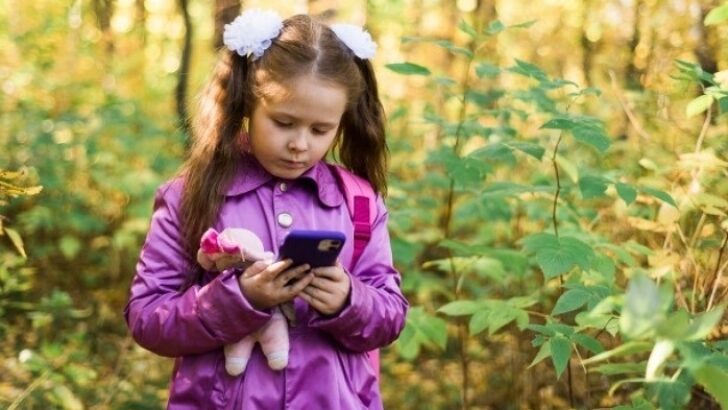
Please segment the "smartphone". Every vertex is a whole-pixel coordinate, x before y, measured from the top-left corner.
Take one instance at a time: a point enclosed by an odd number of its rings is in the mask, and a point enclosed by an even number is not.
[[[331,266],[335,265],[338,256],[342,248],[346,238],[342,232],[336,231],[310,230],[292,230],[286,237],[283,244],[279,250],[279,260],[287,259],[289,258],[293,260],[293,266],[298,266],[304,264],[308,264],[312,267]]]

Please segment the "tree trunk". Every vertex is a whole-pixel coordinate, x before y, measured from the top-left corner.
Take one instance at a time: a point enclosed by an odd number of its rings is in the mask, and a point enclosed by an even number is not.
[[[147,14],[145,6],[145,0],[136,0],[135,15],[135,25],[139,33],[142,45],[142,49],[145,49],[147,37],[146,22],[147,18]]]
[[[93,0],[93,7],[98,27],[102,34],[102,41],[108,57],[113,56],[114,46],[113,36],[110,25],[111,18],[113,14],[114,0]]]
[[[709,34],[708,29],[703,23],[706,16],[714,7],[713,2],[708,2],[711,4],[701,4],[701,10],[699,15],[699,20],[694,23],[695,28],[698,32],[698,41],[696,49],[694,51],[696,57],[703,70],[712,73],[718,72],[718,65],[716,60],[715,45],[715,41]]]
[[[188,9],[188,0],[179,0],[179,4],[183,19],[185,28],[185,32],[177,85],[175,92],[177,113],[180,127],[186,135],[186,143],[189,148],[190,142],[190,137],[189,121],[186,104],[187,94],[187,79],[189,70],[191,53],[192,26]]]
[[[644,69],[637,66],[637,49],[642,41],[642,37],[640,12],[643,7],[647,7],[642,0],[635,1],[633,17],[633,33],[632,38],[629,44],[630,51],[630,55],[627,68],[625,74],[625,84],[628,89],[638,90],[642,90],[642,78],[644,74]]]
[[[224,25],[233,21],[241,12],[242,5],[240,0],[215,0],[215,8],[214,15],[215,29],[213,43],[214,50],[219,50],[223,45],[223,37]]]
[[[582,47],[582,67],[584,82],[584,86],[590,86],[593,82],[591,76],[592,68],[592,64],[595,54],[596,48],[596,44],[589,39],[587,33],[588,23],[590,18],[591,0],[585,0],[583,5],[582,28],[580,43]]]

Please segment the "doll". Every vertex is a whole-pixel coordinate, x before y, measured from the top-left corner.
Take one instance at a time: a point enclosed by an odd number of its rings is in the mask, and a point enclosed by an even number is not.
[[[233,267],[239,267],[244,268],[257,261],[273,261],[273,253],[265,252],[261,240],[251,231],[240,228],[228,228],[219,233],[211,228],[203,234],[197,256],[198,263],[206,270],[215,270],[220,271]],[[273,309],[272,318],[263,327],[239,341],[224,347],[225,363],[226,372],[233,376],[240,375],[245,369],[254,345],[258,341],[271,369],[280,370],[287,366],[289,350],[288,327],[286,318],[279,307]]]

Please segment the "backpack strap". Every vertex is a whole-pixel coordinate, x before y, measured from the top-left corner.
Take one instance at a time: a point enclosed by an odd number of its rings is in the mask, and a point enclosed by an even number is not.
[[[369,182],[340,166],[331,164],[330,166],[339,183],[341,192],[344,194],[347,206],[351,216],[354,227],[354,250],[349,268],[353,270],[358,261],[371,238],[371,233],[374,220],[376,216],[376,195]],[[380,375],[379,350],[374,350],[366,353],[378,381]]]
[[[352,269],[357,263],[368,243],[371,237],[371,232],[373,223],[376,216],[376,195],[369,182],[338,165],[331,165],[331,168],[339,183],[342,193],[345,197],[346,203],[350,213],[354,227],[354,250],[350,268]]]

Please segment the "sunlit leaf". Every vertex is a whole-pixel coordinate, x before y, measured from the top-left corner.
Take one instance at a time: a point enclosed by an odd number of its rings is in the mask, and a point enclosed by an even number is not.
[[[703,23],[707,26],[717,24],[722,22],[728,19],[728,4],[724,4],[720,6],[713,9],[706,15]]]
[[[27,258],[27,256],[24,247],[23,241],[21,237],[17,231],[13,229],[5,227],[4,230],[5,234],[7,234],[12,243],[15,247],[17,251],[21,254],[23,258]]]
[[[405,75],[425,75],[425,76],[430,74],[430,70],[423,66],[412,63],[406,62],[404,63],[394,63],[385,65],[385,67],[397,73]]]
[[[467,22],[464,20],[460,20],[458,27],[461,31],[467,34],[472,38],[476,38],[477,37],[477,33],[475,29]]]
[[[445,314],[449,316],[457,316],[470,315],[484,308],[481,305],[474,301],[466,300],[457,301],[451,302],[439,308],[438,311]]]
[[[549,233],[540,233],[528,236],[522,240],[526,252],[534,254],[539,265],[543,270],[545,278],[549,279],[567,272],[573,267],[578,266],[585,270],[589,268],[594,255],[594,253],[591,247],[578,239],[566,236],[558,237]]]
[[[715,99],[709,95],[702,95],[694,99],[689,102],[686,107],[686,117],[692,117],[701,113],[709,109]]]

